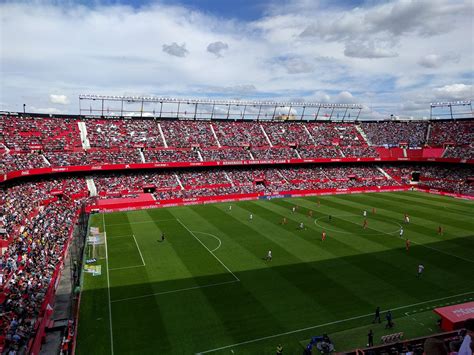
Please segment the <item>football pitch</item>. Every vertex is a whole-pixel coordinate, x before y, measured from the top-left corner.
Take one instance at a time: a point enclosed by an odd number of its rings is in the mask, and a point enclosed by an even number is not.
[[[90,225],[104,232],[104,243],[85,249],[85,259],[96,258],[92,265],[100,266],[100,275],[83,274],[77,350],[78,354],[274,354],[277,344],[283,344],[285,354],[301,354],[304,346],[312,336],[328,333],[339,352],[365,346],[368,329],[374,329],[376,345],[381,336],[402,331],[409,338],[438,332],[432,308],[474,299],[474,203],[467,201],[415,192],[397,192],[264,200],[178,207],[91,215]],[[383,319],[386,310],[393,310],[395,325],[393,329],[384,329],[385,324],[372,324],[374,309],[381,306]],[[418,264],[426,266],[422,277],[416,278]],[[363,229],[363,210],[367,212],[368,227]],[[410,224],[404,224],[404,212],[410,216]],[[273,252],[271,262],[265,258],[269,249]],[[323,229],[327,234],[326,241],[320,240]],[[440,224],[444,229],[443,235],[437,235]],[[407,252],[405,238],[412,242]],[[401,226],[405,230],[402,238],[399,233]]]

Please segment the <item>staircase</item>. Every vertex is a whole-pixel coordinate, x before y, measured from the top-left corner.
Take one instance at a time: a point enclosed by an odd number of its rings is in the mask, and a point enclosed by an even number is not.
[[[370,146],[372,145],[367,136],[360,125],[356,124],[355,127],[356,129],[359,133],[364,139],[366,143]]]
[[[213,135],[217,143],[217,145],[220,149],[221,147],[221,145],[215,132],[214,128],[212,124],[210,124],[210,128]]]
[[[302,158],[297,149],[295,148],[294,150],[296,154],[299,159],[303,159]]]
[[[315,143],[315,142],[314,138],[309,131],[306,126],[306,125],[303,124],[303,127],[306,132],[313,143],[314,145]]]
[[[46,164],[48,165],[46,166],[51,166],[51,164],[48,160],[44,154],[41,154],[41,156]]]
[[[233,187],[235,186],[233,181],[230,178],[226,172],[224,172],[224,174],[225,178],[229,181],[232,187]]]
[[[167,148],[168,148],[168,147],[163,131],[161,126],[159,122],[158,124],[158,128],[160,133],[160,135],[164,144],[164,147]]]
[[[383,169],[379,166],[376,165],[377,170],[378,170],[388,179],[393,180],[393,178]]]
[[[143,151],[139,148],[138,147],[139,154],[141,158],[142,163],[145,163],[146,162]]]
[[[204,160],[200,151],[198,150],[196,150],[198,157],[199,161],[201,162],[205,161]]]
[[[181,190],[184,190],[184,187],[181,182],[177,174],[175,174],[175,176],[179,186],[180,186]]]
[[[425,144],[429,144],[428,143],[430,137],[431,129],[431,121],[428,125],[427,131],[425,139]]]
[[[86,178],[86,182],[88,189],[90,193],[90,196],[97,196],[97,189],[95,184],[93,178],[89,177],[91,178]]]
[[[78,122],[78,127],[80,131],[80,136],[83,150],[84,149],[89,149],[91,148],[89,140],[87,137],[87,128],[85,122]]]
[[[444,158],[445,156],[448,152],[450,148],[448,145],[444,150],[442,154],[441,153],[441,158]]]
[[[249,155],[251,159],[251,160],[255,160],[254,156],[253,155],[249,149],[248,151]]]
[[[260,127],[266,139],[270,146],[270,147],[274,147],[273,146],[269,138],[262,125],[260,123]]]
[[[401,149],[403,150],[403,157],[406,158],[407,158],[407,149],[405,148]]]

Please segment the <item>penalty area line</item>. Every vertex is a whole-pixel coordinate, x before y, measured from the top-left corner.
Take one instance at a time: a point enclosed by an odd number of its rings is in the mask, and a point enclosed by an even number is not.
[[[375,315],[373,312],[367,314],[356,316],[344,319],[326,323],[299,329],[263,337],[242,342],[221,347],[213,349],[195,353],[195,355],[200,355],[210,353],[243,345],[245,345],[265,340],[287,335],[293,334],[326,326],[342,323],[367,317]],[[469,291],[471,292],[467,292],[455,295],[430,300],[407,305],[394,308],[390,308],[390,310],[394,311],[428,303],[435,302],[446,299],[462,296],[474,293],[474,291]]]

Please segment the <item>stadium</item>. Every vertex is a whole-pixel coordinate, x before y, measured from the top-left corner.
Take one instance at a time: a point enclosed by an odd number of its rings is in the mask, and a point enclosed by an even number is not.
[[[467,96],[425,101],[419,117],[370,111],[366,103],[340,102],[344,95],[332,96],[333,101],[314,97],[292,99],[293,95],[243,94],[237,98],[212,92],[196,95],[170,95],[172,86],[160,95],[115,95],[78,93],[72,105],[68,96],[50,95],[50,101],[64,106],[63,112],[45,110],[10,98],[14,88],[7,79],[0,93],[0,176],[2,209],[0,216],[0,354],[461,354],[472,354],[474,323],[474,113],[472,106],[472,84]],[[183,60],[186,48],[162,45],[165,53]],[[2,49],[3,75],[10,79],[10,56]],[[230,46],[213,46],[207,48],[220,61]],[[125,16],[128,8],[118,6],[112,9]],[[184,48],[183,56],[169,52]],[[11,11],[22,4],[6,4]],[[33,89],[26,97],[36,101]]]

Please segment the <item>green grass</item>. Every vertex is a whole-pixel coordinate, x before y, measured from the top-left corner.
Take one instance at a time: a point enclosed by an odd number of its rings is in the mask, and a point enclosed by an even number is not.
[[[79,323],[78,354],[111,354],[126,354],[274,354],[276,345],[283,344],[286,354],[299,354],[308,338],[325,332],[334,338],[337,351],[347,350],[365,345],[367,331],[373,326],[377,342],[384,333],[404,331],[409,336],[422,336],[438,331],[431,309],[437,306],[465,301],[474,297],[474,206],[472,202],[413,192],[329,196],[232,203],[232,211],[227,210],[230,203],[146,210],[91,216],[90,224],[106,230],[108,259],[98,258],[103,272],[99,277],[84,273]],[[396,327],[389,332],[380,325],[371,325],[372,314],[376,306],[393,310]],[[409,253],[398,233],[405,212],[410,215],[411,223],[404,227],[406,235],[412,242]],[[425,264],[425,273],[420,280],[415,277],[418,263]],[[362,229],[363,209],[368,210],[369,229]],[[262,260],[269,249],[273,251],[273,262]],[[436,234],[440,223],[446,229],[443,237]],[[329,234],[326,242],[320,241],[323,228]],[[163,230],[168,238],[163,242],[158,241]],[[300,221],[305,223],[306,230],[297,230]],[[283,216],[289,220],[287,225],[279,225]],[[290,211],[294,205],[300,206],[295,214]],[[307,216],[310,209],[314,211],[313,219]],[[105,250],[96,251],[97,255],[106,255]],[[378,213],[372,214],[372,207],[376,207]]]

